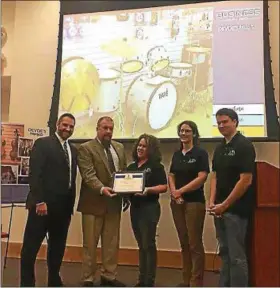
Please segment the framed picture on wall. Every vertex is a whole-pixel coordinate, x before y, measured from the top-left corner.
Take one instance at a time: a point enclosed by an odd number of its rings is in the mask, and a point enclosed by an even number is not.
[[[29,173],[29,159],[31,158],[27,157],[21,157],[21,162],[20,167],[19,176],[26,177],[28,177]]]
[[[17,184],[18,180],[18,165],[2,165],[1,168],[1,184]]]
[[[18,146],[18,157],[30,157],[31,151],[34,143],[34,139],[25,137],[19,137]]]

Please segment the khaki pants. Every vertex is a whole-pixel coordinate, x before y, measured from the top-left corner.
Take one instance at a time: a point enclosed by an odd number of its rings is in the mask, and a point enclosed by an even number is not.
[[[120,231],[120,223],[121,213],[108,213],[103,216],[97,216],[85,214],[82,214],[83,245],[83,254],[82,277],[82,281],[90,281],[94,282],[95,280],[97,269],[97,255],[96,253],[98,242],[101,235],[101,249],[102,257],[101,276],[109,280],[114,280],[116,277],[116,272],[118,260],[119,241]]]
[[[195,287],[199,286],[203,286],[204,263],[205,257],[204,252],[204,248],[202,240],[203,229],[205,216],[205,203],[193,202],[189,203],[177,204],[173,201],[171,203],[171,207],[173,218],[177,231],[182,251],[183,272],[183,276],[184,284],[188,286],[189,285]]]

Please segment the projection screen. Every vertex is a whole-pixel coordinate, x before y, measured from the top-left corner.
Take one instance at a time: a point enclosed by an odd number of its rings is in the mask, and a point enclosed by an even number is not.
[[[239,130],[245,135],[251,137],[267,137],[265,105],[263,7],[263,1],[224,1],[126,10],[63,15],[63,31],[62,54],[59,101],[59,114],[66,112],[74,113],[76,120],[76,127],[73,139],[86,139],[94,137],[97,120],[103,116],[111,116],[115,122],[114,139],[133,139],[144,133],[152,134],[160,138],[177,138],[176,126],[183,120],[193,120],[197,124],[202,138],[212,138],[220,136],[216,124],[215,114],[218,109],[224,107],[234,108],[240,118]]]

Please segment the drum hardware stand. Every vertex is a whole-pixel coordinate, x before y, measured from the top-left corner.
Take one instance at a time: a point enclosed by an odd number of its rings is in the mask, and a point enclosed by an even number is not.
[[[204,108],[205,112],[205,116],[206,118],[210,118],[210,114],[209,116],[207,109],[207,105],[209,102],[208,97],[207,99],[207,95],[209,91],[208,87],[207,89],[204,90],[199,93],[197,93],[199,97],[198,96],[199,102],[199,104]]]
[[[195,106],[194,104],[196,96],[196,92],[192,89],[186,89],[186,96],[184,101],[180,105],[177,113],[185,112],[189,113],[193,113],[194,111]]]
[[[126,58],[124,56],[122,60],[122,62],[120,68],[120,92],[119,108],[117,109],[117,113],[116,113],[119,120],[119,128],[123,136],[125,135],[124,122],[124,115],[122,111],[121,101],[123,94],[123,67],[122,67],[124,62]]]
[[[122,133],[122,136],[124,136],[125,129],[124,128],[124,116],[121,110],[122,109],[118,109],[117,111],[116,109],[116,116],[114,116],[114,118],[117,117],[118,119],[118,123],[119,129]],[[119,105],[121,105],[120,103]]]
[[[132,137],[136,136],[135,135],[136,124],[138,119],[138,117],[136,114],[133,122],[132,133]]]

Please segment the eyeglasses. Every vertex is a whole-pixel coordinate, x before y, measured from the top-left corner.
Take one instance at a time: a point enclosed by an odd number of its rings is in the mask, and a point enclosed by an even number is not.
[[[188,134],[192,133],[192,130],[190,129],[182,129],[179,131],[182,135],[183,133]]]

